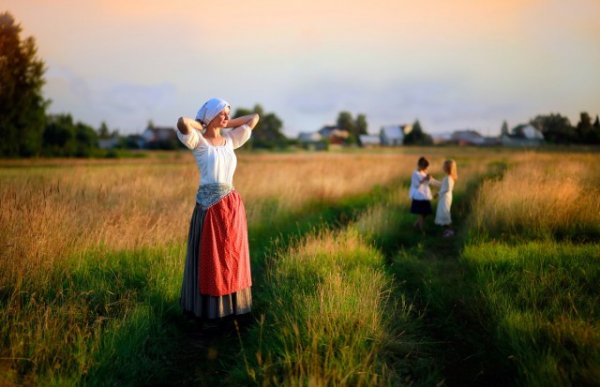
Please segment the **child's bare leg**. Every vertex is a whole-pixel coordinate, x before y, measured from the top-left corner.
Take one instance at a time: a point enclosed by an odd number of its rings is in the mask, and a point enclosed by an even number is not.
[[[414,225],[417,228],[421,231],[423,231],[424,221],[424,216],[422,215],[418,215],[417,219]]]

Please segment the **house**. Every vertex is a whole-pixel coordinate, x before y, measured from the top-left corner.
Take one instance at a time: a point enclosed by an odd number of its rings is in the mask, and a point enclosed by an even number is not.
[[[104,149],[107,150],[112,149],[118,146],[120,142],[118,135],[113,137],[107,138],[102,138],[98,140],[98,145],[100,149]]]
[[[519,125],[512,130],[514,134],[510,135],[503,135],[501,138],[502,145],[510,147],[533,147],[540,146],[544,141],[544,137],[542,133],[532,125],[528,124]]]
[[[452,133],[446,132],[442,132],[444,133],[436,133],[432,134],[433,143],[436,145],[444,144],[452,142],[451,141]]]
[[[322,138],[328,140],[329,144],[340,145],[344,144],[350,135],[349,131],[342,129],[337,128],[339,127],[333,126],[323,126],[318,132]]]
[[[412,130],[412,125],[388,125],[386,126],[382,126],[380,130],[380,141],[382,145],[387,146],[398,146],[403,145],[404,137],[407,134]]]
[[[359,135],[359,140],[361,147],[376,147],[381,145],[381,140],[380,136],[376,135]]]
[[[529,124],[522,128],[522,130],[523,134],[526,139],[531,140],[543,141],[544,137],[542,133],[532,125]]]
[[[474,130],[458,130],[453,132],[450,138],[450,142],[455,143],[462,146],[467,145],[484,145],[485,141],[484,137],[478,132]]]
[[[142,137],[145,143],[145,148],[152,149],[175,149],[179,146],[179,142],[176,133],[175,129],[170,127],[149,127],[142,133]]]
[[[298,141],[303,144],[319,142],[323,139],[321,135],[317,132],[300,132],[298,136]]]

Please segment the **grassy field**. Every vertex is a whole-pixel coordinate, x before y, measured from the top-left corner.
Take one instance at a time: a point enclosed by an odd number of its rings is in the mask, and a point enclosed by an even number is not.
[[[582,152],[537,152],[455,148],[415,148],[381,152],[270,154],[240,154],[235,183],[247,206],[255,302],[253,322],[239,330],[233,325],[220,331],[202,331],[197,323],[182,316],[178,305],[187,233],[198,177],[192,157],[185,153],[158,153],[149,157],[124,160],[38,160],[0,161],[0,384],[179,385],[552,385],[597,385],[600,378],[600,291],[600,217],[598,153]],[[433,174],[441,179],[441,162],[449,156],[457,160],[459,172],[452,209],[457,236],[445,240],[430,218],[425,235],[413,230],[407,190],[411,172],[420,154],[429,155]]]

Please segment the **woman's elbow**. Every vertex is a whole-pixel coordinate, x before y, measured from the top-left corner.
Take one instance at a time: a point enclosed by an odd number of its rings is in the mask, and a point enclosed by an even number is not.
[[[254,114],[251,120],[250,125],[253,130],[258,123],[260,118],[261,117],[257,114],[259,113],[254,113]]]
[[[184,134],[187,134],[188,130],[184,120],[184,117],[180,117],[177,122],[176,126],[179,131]]]

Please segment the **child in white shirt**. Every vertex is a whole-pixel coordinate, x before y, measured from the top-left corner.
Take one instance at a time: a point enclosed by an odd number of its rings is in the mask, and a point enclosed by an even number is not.
[[[424,222],[426,216],[433,213],[431,204],[432,196],[429,184],[439,185],[439,181],[436,180],[427,173],[429,162],[424,156],[418,159],[417,168],[413,173],[411,179],[411,185],[409,195],[411,199],[411,213],[416,214],[417,218],[413,226],[423,232]]]

